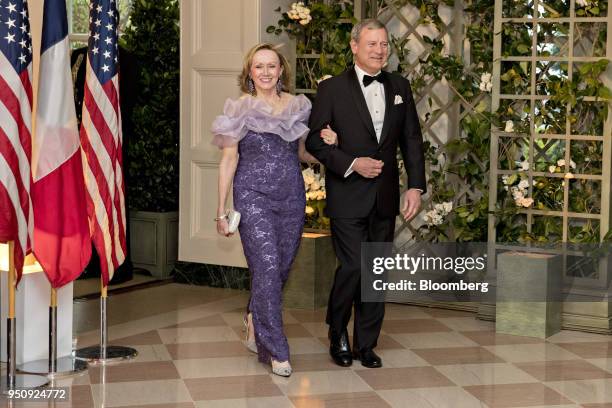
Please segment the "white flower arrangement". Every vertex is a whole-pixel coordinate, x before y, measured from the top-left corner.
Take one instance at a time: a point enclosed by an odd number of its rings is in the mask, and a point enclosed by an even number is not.
[[[550,173],[554,173],[562,171],[561,170],[561,168],[566,166],[566,161],[563,159],[559,159],[555,166],[554,164],[549,166],[548,169]],[[572,169],[576,169],[576,163],[572,160],[570,160],[569,167]],[[570,174],[572,173],[567,173]]]
[[[310,9],[305,6],[303,2],[292,3],[291,8],[287,13],[287,15],[290,19],[298,21],[302,25],[306,25],[312,20],[312,16],[310,14]]]
[[[433,205],[433,209],[425,213],[422,217],[429,227],[430,226],[440,225],[444,222],[444,218],[451,212],[454,204],[450,201],[449,202],[437,203]]]
[[[509,191],[512,195],[513,200],[517,206],[527,208],[532,206],[534,202],[533,198],[527,197],[528,194],[529,182],[527,178],[521,177],[518,183],[516,185],[516,177],[512,176],[504,175],[502,177],[502,183],[504,186],[504,190]],[[522,165],[526,162],[520,162],[518,167],[524,170],[528,169],[528,162],[526,166]],[[535,185],[537,184],[535,180],[533,180],[532,184]]]
[[[307,200],[313,200],[317,201],[326,199],[325,178],[318,173],[314,172],[314,170],[310,167],[303,170],[302,172]],[[306,214],[310,214],[312,213],[307,211]]]
[[[479,85],[479,89],[484,92],[491,92],[492,89],[491,74],[492,73],[486,72],[481,75],[481,81]]]
[[[506,122],[504,131],[510,133],[514,132],[514,124],[512,120],[507,120]]]
[[[587,0],[576,0],[576,4],[577,4],[582,7],[587,7],[589,5],[589,1]]]

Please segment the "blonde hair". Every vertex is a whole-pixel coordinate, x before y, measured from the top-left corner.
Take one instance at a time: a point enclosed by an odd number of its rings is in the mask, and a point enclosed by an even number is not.
[[[245,56],[242,71],[238,78],[238,83],[242,92],[249,93],[249,86],[248,82],[250,77],[250,71],[254,56],[259,50],[270,50],[276,53],[281,65],[282,71],[280,79],[283,91],[289,91],[290,87],[291,69],[287,60],[282,53],[278,51],[276,46],[268,43],[260,43],[251,48]]]

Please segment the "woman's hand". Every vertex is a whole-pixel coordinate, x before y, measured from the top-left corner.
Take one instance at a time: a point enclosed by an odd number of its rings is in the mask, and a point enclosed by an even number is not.
[[[324,142],[329,145],[337,145],[337,134],[333,131],[329,125],[324,129],[322,129],[320,135]]]
[[[224,218],[217,221],[217,230],[218,234],[228,237],[232,235],[234,235],[229,232],[229,228],[228,219]]]

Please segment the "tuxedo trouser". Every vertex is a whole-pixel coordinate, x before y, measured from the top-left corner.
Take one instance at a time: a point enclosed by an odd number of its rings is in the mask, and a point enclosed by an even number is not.
[[[346,328],[351,316],[351,310],[354,304],[354,314],[353,349],[357,351],[369,349],[376,347],[384,316],[384,302],[361,302],[361,242],[392,242],[394,237],[395,217],[381,217],[374,209],[367,217],[357,218],[331,218],[331,224],[332,240],[335,252],[340,264],[336,271],[333,285],[329,298],[326,321],[332,331],[339,334]]]

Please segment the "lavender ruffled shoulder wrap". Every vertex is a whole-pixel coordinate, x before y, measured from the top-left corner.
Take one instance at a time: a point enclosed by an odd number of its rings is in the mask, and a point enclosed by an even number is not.
[[[250,131],[257,133],[270,133],[278,135],[284,140],[290,142],[307,136],[309,129],[307,125],[312,103],[303,95],[297,95],[290,100],[285,108],[280,113],[274,113],[271,107],[263,101],[251,96],[247,96],[236,100],[228,99],[225,103],[223,114],[216,117],[212,125],[211,130],[214,136],[211,143],[221,148],[236,145]]]

